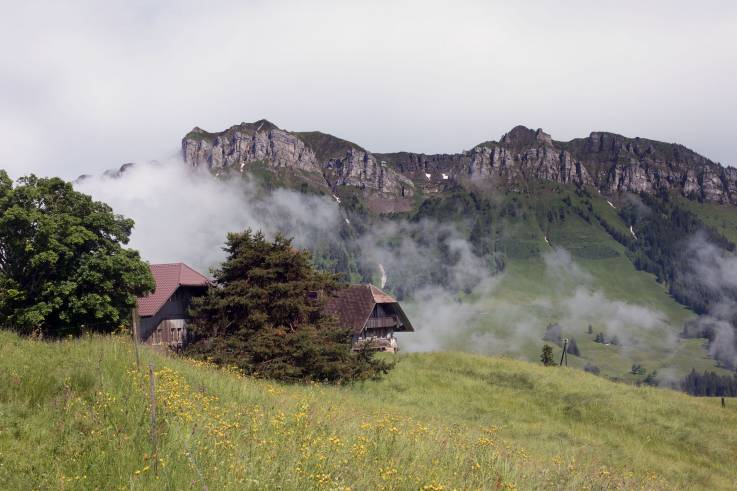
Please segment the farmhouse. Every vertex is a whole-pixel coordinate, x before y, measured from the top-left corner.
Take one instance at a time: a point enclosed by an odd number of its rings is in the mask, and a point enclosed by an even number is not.
[[[139,325],[137,329],[138,340],[144,343],[157,346],[180,347],[187,341],[187,325],[189,318],[187,312],[192,297],[205,293],[210,283],[209,279],[183,263],[174,263],[170,264],[153,264],[149,266],[156,283],[155,291],[148,296],[137,299]]]
[[[339,291],[327,300],[325,308],[326,313],[334,315],[338,318],[340,324],[351,329],[353,334],[354,349],[368,348],[376,351],[395,352],[399,350],[394,332],[415,332],[413,327],[396,299],[371,284],[353,284]]]

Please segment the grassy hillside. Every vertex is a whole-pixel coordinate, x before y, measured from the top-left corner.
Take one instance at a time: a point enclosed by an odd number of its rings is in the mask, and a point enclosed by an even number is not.
[[[692,212],[696,215],[706,224],[712,227],[723,235],[732,242],[737,244],[737,213],[734,206],[726,204],[707,202],[702,203],[686,199],[680,196],[674,195],[673,198],[680,206]]]
[[[387,379],[349,387],[293,386],[253,380],[225,371],[143,351],[144,366],[153,362],[156,371],[157,453],[152,452],[147,370],[136,371],[131,345],[125,338],[97,337],[53,343],[30,341],[0,331],[0,486],[6,489],[205,489],[480,489],[728,489],[737,486],[733,463],[737,460],[737,401],[729,400],[725,410],[714,400],[692,398],[672,391],[615,384],[577,370],[545,367],[513,360],[449,353],[405,355]]]

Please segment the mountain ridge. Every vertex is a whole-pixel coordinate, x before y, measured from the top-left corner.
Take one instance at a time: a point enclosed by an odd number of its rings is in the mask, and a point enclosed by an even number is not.
[[[193,167],[205,166],[216,174],[226,171],[244,172],[252,162],[261,162],[274,169],[290,169],[323,176],[326,187],[333,191],[342,186],[358,188],[375,203],[385,203],[377,211],[406,211],[412,207],[415,194],[434,194],[460,185],[466,186],[490,182],[514,190],[523,190],[525,182],[531,179],[592,187],[605,194],[629,192],[655,194],[665,191],[675,191],[689,199],[737,205],[737,168],[727,167],[706,158],[682,145],[600,131],[591,132],[589,136],[564,142],[554,140],[541,129],[534,130],[518,124],[498,140],[482,142],[467,151],[451,154],[428,154],[413,152],[374,153],[352,142],[321,132],[289,132],[264,119],[251,123],[242,123],[213,134],[196,127],[182,139],[182,158]]]

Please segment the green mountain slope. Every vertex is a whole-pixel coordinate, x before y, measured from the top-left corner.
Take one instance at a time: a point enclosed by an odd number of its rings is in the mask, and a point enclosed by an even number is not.
[[[560,324],[563,337],[575,338],[581,355],[569,357],[571,366],[592,368],[605,377],[639,383],[656,370],[660,385],[676,385],[692,369],[731,373],[708,355],[708,340],[700,338],[688,339],[681,337],[685,322],[698,316],[696,312],[674,299],[665,280],[636,267],[634,258],[643,258],[628,219],[639,198],[631,194],[604,196],[592,188],[527,179],[512,189],[506,186],[476,188],[458,185],[437,193],[415,195],[415,207],[409,212],[384,215],[372,213],[360,193],[349,187],[339,189],[340,206],[347,222],[340,225],[340,239],[312,247],[318,266],[344,273],[349,281],[380,281],[377,264],[366,264],[366,242],[377,242],[393,264],[387,266],[387,289],[407,303],[408,309],[420,320],[415,338],[423,338],[420,349],[425,349],[427,336],[438,338],[431,344],[433,348],[507,355],[535,361],[539,355],[547,325]],[[447,243],[433,246],[433,241],[442,239],[442,230],[449,227],[488,264],[488,274],[493,276],[491,288],[472,288],[466,292],[452,291],[452,254],[447,251]],[[477,312],[429,332],[423,331],[426,306],[414,301],[416,292],[427,285],[440,285]],[[727,239],[737,236],[737,212],[733,206],[693,201],[673,195],[671,203]],[[408,241],[423,252],[408,256],[402,245]],[[620,344],[594,342],[600,332],[606,339],[616,337]],[[630,373],[634,364],[645,368],[640,374]],[[413,349],[418,345],[409,337],[408,346]]]
[[[282,385],[249,379],[224,371],[143,351],[143,368],[137,372],[132,347],[126,338],[100,337],[51,343],[28,340],[0,331],[0,486],[4,489],[394,489],[730,489],[737,485],[733,465],[737,455],[737,401],[729,400],[724,410],[717,400],[693,398],[671,391],[613,383],[577,370],[455,353],[400,355],[396,369],[384,380],[345,387]],[[147,363],[156,367],[156,454],[152,449]]]
[[[685,321],[697,315],[676,301],[654,275],[635,269],[628,246],[637,242],[620,212],[633,197],[605,198],[594,190],[565,185],[529,181],[523,191],[494,193],[481,195],[459,191],[450,196],[430,198],[419,207],[418,216],[444,223],[450,222],[463,224],[479,253],[500,256],[504,265],[491,288],[475,292],[464,299],[480,311],[446,336],[446,344],[453,349],[502,354],[533,360],[538,359],[546,327],[550,324],[560,324],[563,336],[575,339],[582,355],[568,357],[572,366],[597,368],[602,375],[620,380],[641,381],[650,373],[657,370],[662,385],[673,385],[693,368],[728,373],[707,356],[706,341],[702,339],[683,339],[680,335]],[[593,342],[600,332],[607,338],[617,337],[619,344]],[[636,375],[629,372],[636,363],[648,371]],[[699,213],[710,217],[709,210],[700,208]],[[725,223],[731,216],[725,211]]]

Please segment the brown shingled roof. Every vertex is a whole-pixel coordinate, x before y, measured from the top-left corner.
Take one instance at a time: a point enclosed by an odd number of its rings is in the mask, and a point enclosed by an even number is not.
[[[153,264],[149,265],[150,269],[155,281],[156,285],[154,292],[145,297],[140,297],[137,299],[139,316],[145,317],[155,315],[180,286],[205,286],[210,284],[210,280],[204,276],[183,263],[173,263],[171,264]]]
[[[328,315],[336,315],[342,326],[349,328],[356,334],[360,334],[376,304],[391,304],[400,316],[407,331],[415,331],[395,298],[370,284],[352,284],[335,292],[334,296],[330,297],[326,303],[324,310]]]

